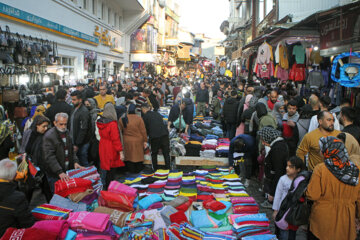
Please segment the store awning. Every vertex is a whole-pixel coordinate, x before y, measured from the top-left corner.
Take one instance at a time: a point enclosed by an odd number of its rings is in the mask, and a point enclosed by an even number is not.
[[[259,45],[266,40],[271,39],[277,37],[277,36],[287,30],[283,28],[278,28],[273,30],[269,33],[264,34],[256,38],[251,42],[243,47],[242,49],[244,50],[248,48],[253,46],[257,46]]]
[[[134,53],[132,54],[131,55],[131,62],[149,62],[153,63],[157,62],[157,58],[156,54],[148,53]]]

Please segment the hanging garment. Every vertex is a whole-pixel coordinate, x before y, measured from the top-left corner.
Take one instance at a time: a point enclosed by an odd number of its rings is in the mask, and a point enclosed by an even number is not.
[[[269,43],[264,42],[259,48],[258,50],[258,54],[256,60],[256,64],[269,64],[271,59],[272,60],[273,60],[272,49],[271,45],[267,44]]]
[[[289,68],[288,55],[287,49],[284,43],[283,42],[279,42],[275,51],[275,61],[280,67],[284,69],[288,69]]]
[[[290,71],[289,76],[289,80],[296,81],[296,82],[300,81],[304,81],[305,79],[305,65],[303,64],[293,64],[293,65]]]
[[[309,89],[319,89],[323,87],[324,86],[324,82],[322,74],[320,71],[314,71],[316,70],[309,72],[308,77],[306,83],[306,87]]]
[[[305,60],[305,50],[303,46],[301,45],[295,45],[293,48],[293,50],[292,54],[295,55],[295,59],[297,64],[304,64]]]
[[[272,61],[271,61],[267,64],[256,64],[255,71],[257,77],[265,79],[270,79],[274,74],[274,67]]]

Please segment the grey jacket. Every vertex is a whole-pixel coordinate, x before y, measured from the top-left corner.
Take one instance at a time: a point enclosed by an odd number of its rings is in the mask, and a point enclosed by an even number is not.
[[[66,141],[68,146],[69,156],[68,155],[69,161],[69,165],[66,169],[65,162],[65,155],[64,144],[56,127],[53,127],[44,134],[43,141],[43,158],[45,171],[49,176],[57,178],[60,173],[64,173],[68,170],[74,168],[74,163],[78,163],[78,159],[73,149],[73,145],[70,137],[68,131],[66,134]]]

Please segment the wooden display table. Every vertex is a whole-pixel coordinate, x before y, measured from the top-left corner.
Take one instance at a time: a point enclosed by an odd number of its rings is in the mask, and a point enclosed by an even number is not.
[[[209,165],[224,166],[228,166],[228,158],[205,158],[201,157],[183,156],[178,156],[180,157],[175,157],[176,165],[191,166],[200,166]],[[158,165],[165,165],[163,155],[158,155]],[[147,155],[146,154],[144,164],[151,164],[151,156]]]

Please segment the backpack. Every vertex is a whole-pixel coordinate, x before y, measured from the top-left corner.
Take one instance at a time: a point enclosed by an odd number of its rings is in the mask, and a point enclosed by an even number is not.
[[[275,223],[279,228],[283,230],[287,230],[289,224],[294,226],[298,226],[307,224],[310,214],[310,210],[311,208],[305,196],[305,192],[307,188],[311,176],[311,172],[307,171],[302,171],[293,181],[287,195],[282,202],[279,210],[277,216],[276,214]]]

